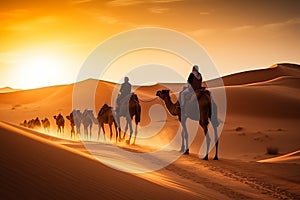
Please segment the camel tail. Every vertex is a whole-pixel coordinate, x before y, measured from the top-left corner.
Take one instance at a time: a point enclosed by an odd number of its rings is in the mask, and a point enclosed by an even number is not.
[[[136,124],[140,122],[141,118],[141,106],[139,105],[137,106],[136,107],[136,111],[135,120]]]

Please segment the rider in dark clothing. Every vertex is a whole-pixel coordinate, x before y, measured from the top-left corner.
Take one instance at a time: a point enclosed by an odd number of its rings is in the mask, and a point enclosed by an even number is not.
[[[120,89],[120,93],[117,99],[117,105],[119,108],[120,102],[121,100],[125,97],[131,93],[131,84],[129,82],[129,78],[127,77],[124,78],[124,83],[122,84]]]
[[[202,85],[202,77],[198,70],[198,66],[196,65],[192,67],[194,68],[193,69],[188,78],[188,82],[194,90],[194,91],[198,89],[201,89]]]
[[[197,65],[194,65],[192,71],[189,76],[188,79],[188,86],[181,92],[180,97],[180,103],[182,111],[183,111],[183,107],[185,103],[185,96],[190,93],[193,92],[198,89],[201,89],[202,85],[202,77],[198,70],[200,70],[199,69]]]
[[[127,77],[124,78],[124,82],[121,86],[120,91],[120,96],[124,96],[123,97],[130,94],[131,92],[131,84],[129,82],[129,78]]]

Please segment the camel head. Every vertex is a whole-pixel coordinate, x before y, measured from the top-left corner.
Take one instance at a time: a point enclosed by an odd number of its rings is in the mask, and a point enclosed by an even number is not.
[[[157,90],[156,96],[157,96],[164,100],[165,99],[170,97],[170,93],[169,95],[170,90],[159,90],[158,92]]]

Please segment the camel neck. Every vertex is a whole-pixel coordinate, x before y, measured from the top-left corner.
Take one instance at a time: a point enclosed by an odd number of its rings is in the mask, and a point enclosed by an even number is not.
[[[173,103],[170,97],[171,96],[167,96],[164,100],[164,101],[169,112],[174,116],[180,115],[178,114],[180,113],[179,110],[180,110],[179,103],[177,100],[176,103]]]

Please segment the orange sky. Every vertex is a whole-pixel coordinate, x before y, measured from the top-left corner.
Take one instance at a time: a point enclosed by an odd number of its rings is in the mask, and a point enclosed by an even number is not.
[[[287,62],[300,63],[299,53],[300,49],[300,2],[292,0],[241,1],[237,0],[150,0],[146,1],[138,0],[116,0],[106,1],[84,0],[57,0],[35,1],[13,0],[0,3],[0,87],[8,86],[16,88],[31,88],[49,85],[69,83],[74,82],[82,63],[93,49],[100,43],[115,34],[135,28],[152,26],[172,29],[190,37],[204,47],[216,65],[219,72],[223,75],[246,70],[267,67],[278,62]]]

